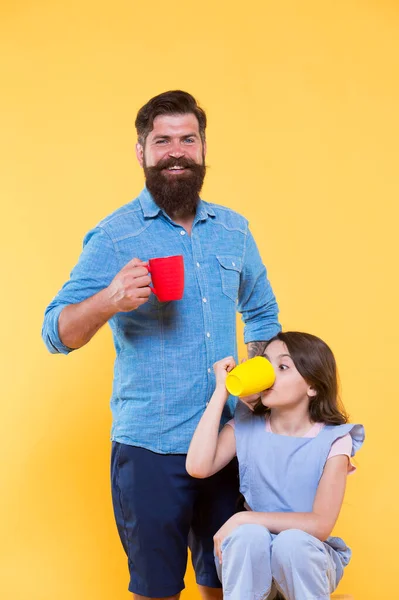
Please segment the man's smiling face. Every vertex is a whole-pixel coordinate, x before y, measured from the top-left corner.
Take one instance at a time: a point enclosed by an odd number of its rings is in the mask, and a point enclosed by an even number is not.
[[[180,159],[185,158],[203,166],[206,148],[201,139],[198,121],[194,114],[189,113],[187,114],[159,115],[154,119],[152,131],[148,135],[144,144],[144,148],[138,143],[136,148],[138,160],[141,166],[152,167],[156,166],[163,162],[171,162],[170,159],[177,159],[177,164]],[[173,167],[165,169],[165,175],[175,176],[184,173],[184,168],[174,168]]]
[[[159,115],[154,119],[152,131],[148,135],[144,143],[144,148],[139,142],[136,147],[137,158],[145,173],[147,187],[153,196],[156,203],[170,216],[188,217],[194,214],[199,200],[199,195],[205,174],[205,166],[204,162],[206,147],[201,138],[198,121],[193,113]]]

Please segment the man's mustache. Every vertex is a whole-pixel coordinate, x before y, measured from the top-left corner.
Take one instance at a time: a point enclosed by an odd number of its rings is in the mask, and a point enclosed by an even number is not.
[[[159,171],[173,167],[190,168],[203,167],[199,164],[194,161],[194,160],[182,157],[180,158],[174,158],[170,158],[161,160],[154,166],[149,168]]]

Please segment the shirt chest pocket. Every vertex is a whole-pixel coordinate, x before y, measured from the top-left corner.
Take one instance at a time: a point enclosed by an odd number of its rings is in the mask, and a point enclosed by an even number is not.
[[[221,280],[222,290],[224,294],[234,301],[237,301],[240,282],[240,277],[242,265],[241,258],[230,255],[217,255],[216,257],[218,262]]]

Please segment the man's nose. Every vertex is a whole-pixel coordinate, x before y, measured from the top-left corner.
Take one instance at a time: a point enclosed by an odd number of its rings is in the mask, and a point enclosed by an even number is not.
[[[172,142],[171,146],[169,149],[169,156],[176,158],[180,158],[180,157],[184,156],[185,152],[179,141],[175,140],[177,141]]]

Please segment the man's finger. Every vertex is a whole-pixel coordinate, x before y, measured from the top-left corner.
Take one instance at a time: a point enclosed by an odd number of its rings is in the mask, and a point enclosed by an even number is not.
[[[125,265],[121,270],[123,271],[132,268],[130,267],[146,266],[148,263],[148,261],[146,262],[136,257],[132,259],[127,263]]]
[[[137,288],[136,297],[139,298],[148,298],[151,294],[152,293],[148,285],[145,287],[141,287]]]
[[[130,277],[135,280],[137,280],[137,278],[141,278],[146,277],[148,282],[150,281],[150,277],[149,276],[148,271],[145,266],[141,265],[136,265],[138,266],[125,266],[121,272],[126,278],[126,276]]]
[[[140,275],[140,273],[138,276],[134,275],[134,282],[132,281],[131,280],[130,285],[132,285],[136,288],[141,288],[150,286],[151,280],[147,273],[144,272],[144,273]]]

